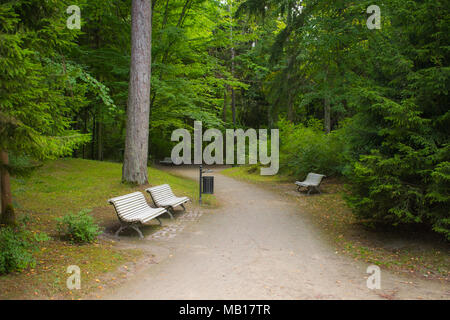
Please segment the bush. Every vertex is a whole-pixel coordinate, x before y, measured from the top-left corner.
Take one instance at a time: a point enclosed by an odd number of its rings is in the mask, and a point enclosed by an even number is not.
[[[351,194],[347,196],[347,201],[359,219],[370,226],[408,226],[425,227],[443,235],[446,239],[450,241],[450,161],[450,146],[444,137],[440,137],[430,125],[434,123],[423,117],[416,105],[409,103],[398,104],[386,99],[380,99],[378,103],[369,100],[366,104],[370,106],[364,116],[354,117],[352,126],[360,137],[353,136],[358,143],[351,146],[366,144],[371,150],[362,154],[353,161],[351,168],[347,175],[350,182],[350,188]],[[357,155],[359,147],[352,152]]]
[[[81,210],[78,214],[74,214],[70,213],[61,218],[57,218],[57,227],[58,231],[62,236],[66,238],[71,242],[81,244],[94,242],[98,235],[102,234],[99,227],[95,222],[92,216],[89,215],[91,210]]]
[[[0,274],[5,274],[16,271],[20,272],[29,267],[35,267],[35,260],[32,253],[36,248],[35,244],[28,239],[33,239],[32,235],[28,232],[20,228],[4,227],[0,229]]]
[[[300,179],[304,178],[310,172],[315,172],[329,176],[341,174],[343,164],[342,157],[342,153],[343,147],[338,135],[336,133],[326,134],[319,129],[313,126],[307,127],[301,124],[295,125],[289,122],[283,120],[278,123],[280,130],[280,137],[281,141],[280,150],[280,171],[288,175],[292,175]]]

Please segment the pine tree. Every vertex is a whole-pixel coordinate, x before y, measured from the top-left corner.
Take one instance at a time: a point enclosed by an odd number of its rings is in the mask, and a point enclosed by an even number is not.
[[[2,221],[5,224],[15,224],[15,218],[9,181],[12,169],[9,159],[10,154],[30,156],[41,159],[52,158],[70,154],[74,148],[86,140],[84,136],[70,130],[70,120],[67,116],[71,108],[65,104],[64,92],[59,81],[51,78],[52,68],[42,57],[42,52],[38,51],[39,43],[35,48],[27,44],[34,41],[38,43],[40,39],[36,39],[36,32],[24,24],[16,10],[20,12],[20,8],[14,7],[15,2],[8,2],[0,5],[0,38],[1,42],[0,51],[0,131]],[[47,53],[51,50],[47,47]]]

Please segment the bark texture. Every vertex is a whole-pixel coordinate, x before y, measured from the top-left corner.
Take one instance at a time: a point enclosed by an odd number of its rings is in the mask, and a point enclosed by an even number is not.
[[[11,225],[15,223],[15,214],[14,209],[12,203],[12,197],[10,183],[10,175],[7,167],[9,164],[9,159],[8,152],[4,150],[0,150],[0,161],[1,167],[0,171],[1,181],[1,224]]]
[[[132,0],[132,38],[131,63],[129,93],[127,116],[127,128],[122,181],[127,182],[134,183],[142,185],[148,182],[147,166],[148,162],[149,125],[150,103],[151,73],[151,0]]]

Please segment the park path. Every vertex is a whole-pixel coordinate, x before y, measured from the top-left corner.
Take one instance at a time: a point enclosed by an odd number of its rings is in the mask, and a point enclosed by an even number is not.
[[[224,176],[215,172],[215,193],[221,205],[220,209],[198,211],[194,209],[170,223],[159,232],[147,235],[145,240],[134,243],[138,246],[143,246],[155,255],[156,263],[147,266],[122,285],[103,295],[103,299],[383,299],[387,298],[404,299],[450,299],[448,283],[405,278],[383,270],[381,276],[382,290],[369,290],[366,285],[366,270],[368,266],[336,253],[301,213],[293,201],[269,190]],[[198,171],[191,169],[176,169],[176,173],[195,178]]]

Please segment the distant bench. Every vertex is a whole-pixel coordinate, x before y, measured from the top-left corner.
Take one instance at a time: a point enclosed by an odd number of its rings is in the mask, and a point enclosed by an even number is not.
[[[164,160],[159,161],[160,164],[165,165],[172,165],[174,164],[171,158],[170,157],[166,157],[165,159],[164,157]]]
[[[150,195],[156,207],[163,208],[167,209],[170,216],[173,220],[173,216],[172,214],[175,207],[180,206],[186,211],[184,204],[191,200],[187,197],[176,197],[173,193],[171,187],[167,184],[162,185],[146,189],[146,190]]]
[[[298,191],[300,192],[302,188],[306,188],[308,192],[307,191],[308,196],[310,194],[312,190],[316,190],[317,192],[321,193],[320,188],[321,183],[324,177],[326,177],[325,175],[313,173],[309,173],[304,181],[300,182],[298,181],[294,183],[298,186]]]
[[[121,226],[115,234],[117,238],[121,231],[127,228],[132,228],[138,233],[140,238],[144,238],[143,233],[139,230],[139,226],[148,222],[153,219],[157,219],[162,226],[162,222],[158,217],[168,211],[164,208],[151,208],[147,202],[144,195],[140,192],[137,192],[108,200],[108,203],[113,205],[118,216]]]

